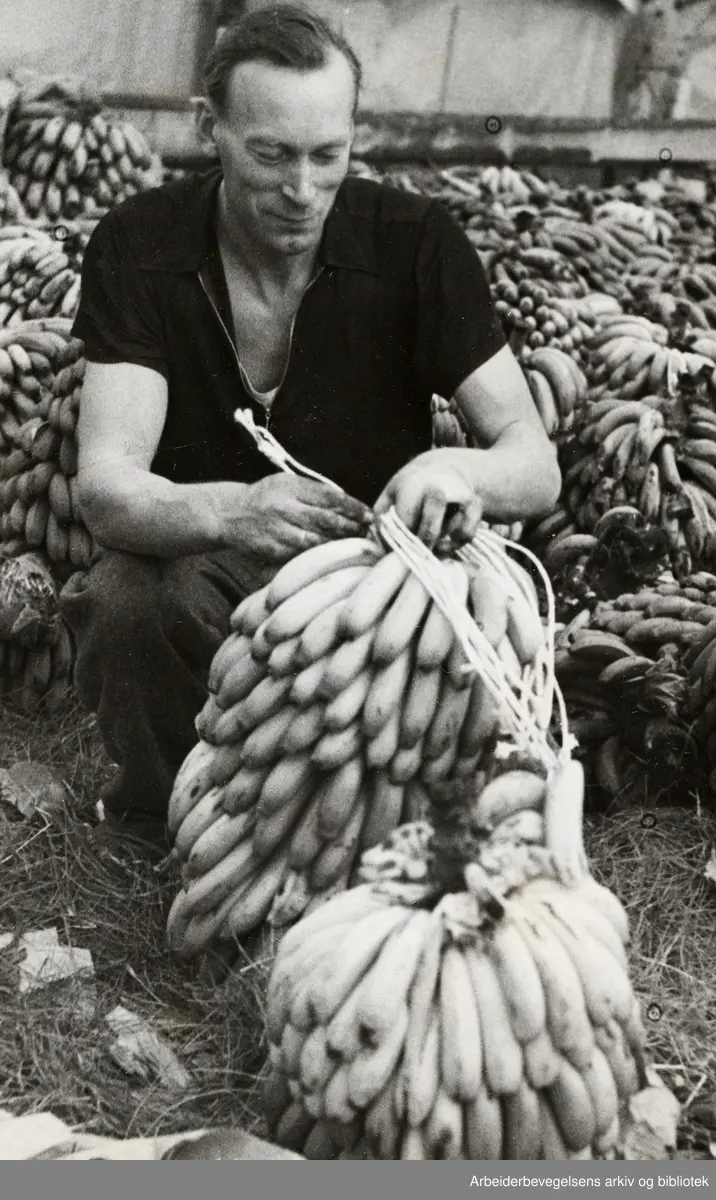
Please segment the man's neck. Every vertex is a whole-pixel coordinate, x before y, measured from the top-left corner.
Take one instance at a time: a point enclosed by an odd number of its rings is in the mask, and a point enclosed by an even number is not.
[[[282,291],[294,287],[301,289],[307,285],[314,273],[318,252],[318,245],[303,253],[295,255],[286,255],[255,242],[237,222],[233,221],[227,205],[223,180],[218,191],[217,218],[217,233],[219,244],[252,278],[258,291],[265,294],[278,289]]]

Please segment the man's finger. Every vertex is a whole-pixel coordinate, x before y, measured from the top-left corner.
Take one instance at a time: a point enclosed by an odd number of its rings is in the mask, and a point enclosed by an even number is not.
[[[432,547],[441,535],[445,513],[447,506],[445,496],[441,491],[429,489],[425,492],[417,535],[426,546]]]
[[[476,534],[482,519],[482,502],[480,497],[476,495],[461,505],[459,511],[450,519],[446,530],[456,542],[465,543],[472,541]]]
[[[348,519],[340,513],[318,508],[306,508],[303,512],[302,524],[328,538],[336,538],[362,536],[366,530],[366,526],[356,520]]]

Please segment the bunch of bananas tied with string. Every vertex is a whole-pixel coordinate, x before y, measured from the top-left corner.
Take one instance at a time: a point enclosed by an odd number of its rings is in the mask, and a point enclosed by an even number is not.
[[[185,881],[168,918],[168,942],[179,955],[201,954],[211,939],[241,936],[265,920],[281,926],[348,885],[359,852],[381,841],[398,825],[424,814],[428,787],[437,781],[474,776],[489,740],[498,734],[503,713],[493,691],[505,677],[528,705],[549,656],[535,588],[526,572],[504,550],[504,541],[488,529],[455,555],[438,560],[393,515],[380,519],[378,537],[342,540],[304,552],[281,569],[271,583],[242,602],[231,617],[231,633],[211,664],[208,699],[196,722],[200,740],[178,773],[169,807],[169,825]],[[493,682],[468,668],[463,627],[479,624],[490,658]],[[504,704],[516,704],[509,689],[501,688]]]
[[[628,919],[618,899],[589,876],[582,840],[583,774],[579,763],[526,733],[539,728],[539,719],[516,715],[505,723],[506,737],[493,746],[477,776],[431,786],[429,821],[404,826],[362,857],[354,888],[298,922],[281,940],[269,983],[266,1007],[271,1066],[265,1085],[265,1111],[273,1139],[312,1158],[561,1160],[612,1156],[620,1136],[620,1113],[644,1081],[644,1031],[628,972]]]

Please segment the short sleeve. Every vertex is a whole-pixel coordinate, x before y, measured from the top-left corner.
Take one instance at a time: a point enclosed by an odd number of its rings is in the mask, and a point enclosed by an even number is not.
[[[475,248],[459,225],[437,201],[430,206],[423,223],[415,264],[419,306],[415,355],[418,373],[432,392],[450,398],[461,383],[502,348],[506,342],[492,299],[486,272]]]
[[[150,367],[168,377],[168,354],[162,319],[152,282],[134,261],[128,237],[114,214],[108,214],[96,226],[86,248],[82,265],[80,302],[73,326],[73,335],[84,342],[86,358],[101,363],[127,362]]]

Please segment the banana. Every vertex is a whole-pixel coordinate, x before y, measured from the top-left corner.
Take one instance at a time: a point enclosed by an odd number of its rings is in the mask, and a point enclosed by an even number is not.
[[[303,633],[311,621],[330,605],[350,596],[370,571],[365,565],[339,568],[327,575],[319,578],[285,600],[271,612],[265,624],[264,637],[271,646]]]
[[[359,722],[355,722],[346,728],[335,732],[327,732],[322,735],[311,750],[311,761],[322,771],[336,770],[360,752],[363,746],[364,738]]]
[[[565,1161],[572,1157],[562,1137],[558,1123],[551,1108],[545,1091],[540,1096],[542,1153],[541,1158],[546,1161]]]
[[[182,860],[186,859],[198,838],[215,823],[221,813],[223,800],[222,789],[215,785],[206,793],[184,818],[173,837],[173,853]]]
[[[347,885],[349,875],[357,853],[360,836],[366,812],[366,793],[361,792],[344,827],[332,842],[325,844],[310,868],[310,885],[313,893],[322,893],[329,889]]]
[[[269,612],[266,602],[269,585],[265,586],[246,596],[230,615],[230,628],[232,632],[239,632],[252,637],[261,625],[269,616]]]
[[[302,707],[315,706],[318,698],[322,691],[322,683],[329,659],[320,659],[306,667],[295,676],[287,697],[290,702]]]
[[[396,709],[375,736],[367,740],[365,748],[365,756],[368,767],[374,770],[388,767],[393,760],[398,750],[400,726],[400,712]]]
[[[284,737],[299,710],[293,706],[287,705],[275,712],[251,730],[243,741],[243,762],[247,767],[255,769],[275,762],[281,753]]]
[[[210,913],[219,907],[250,878],[257,865],[250,839],[244,839],[214,867],[204,875],[190,882],[185,892],[186,904],[193,916],[200,916]]]
[[[566,761],[562,760],[553,774],[547,789],[544,811],[545,846],[551,857],[557,876],[564,885],[572,887],[580,883],[588,869],[583,840],[584,770],[580,762],[570,757]]]
[[[525,368],[524,372],[533,401],[548,437],[553,438],[560,429],[560,413],[557,400],[548,380],[545,375],[538,371]]]
[[[384,906],[367,914],[354,925],[351,937],[336,940],[333,954],[327,955],[323,968],[315,977],[312,989],[312,1001],[319,1025],[327,1027],[327,1044],[334,1054],[341,1053],[344,1046],[344,1035],[338,1036],[345,1018],[341,1018],[341,1011],[358,987],[362,990],[368,973],[373,967],[388,941],[404,928],[409,916],[400,906]],[[354,1031],[357,1044],[361,1045],[361,1033],[357,1023]]]
[[[639,1071],[633,1055],[625,1043],[622,1031],[616,1023],[611,1023],[607,1026],[595,1029],[596,1044],[606,1058],[620,1101],[627,1101],[640,1087]]]
[[[335,1157],[336,1147],[327,1124],[319,1118],[313,1126],[302,1148],[303,1157],[311,1161],[331,1160]]]
[[[525,1077],[535,1091],[540,1091],[552,1084],[558,1077],[563,1059],[561,1054],[555,1049],[549,1034],[545,1026],[536,1037],[523,1045],[525,1072]]]
[[[228,707],[216,724],[214,731],[214,739],[217,746],[234,744],[282,709],[293,684],[291,677],[273,678],[265,674],[245,698]]]
[[[556,399],[562,421],[571,415],[579,402],[579,388],[574,375],[563,352],[553,348],[541,348],[533,351],[529,358],[530,368],[540,371],[546,378]]]
[[[233,776],[223,785],[223,808],[225,813],[230,816],[235,816],[252,808],[258,799],[265,781],[272,768],[268,766],[254,771],[240,764]]]
[[[482,1041],[490,1033],[481,1031],[471,977],[462,952],[456,945],[447,945],[443,951],[440,973],[439,990],[441,1041],[441,1079],[446,1093],[453,1101],[470,1102],[476,1099],[481,1086],[482,1068]]]
[[[561,1134],[568,1149],[575,1152],[583,1150],[591,1145],[596,1134],[596,1119],[589,1092],[583,1076],[571,1063],[564,1061],[557,1079],[545,1092],[558,1124]]]
[[[335,1064],[328,1052],[325,1028],[321,1025],[317,1025],[303,1041],[298,1064],[298,1075],[303,1091],[311,1093],[319,1093],[324,1091],[335,1069]]]
[[[523,1046],[532,1041],[545,1029],[547,1017],[546,1002],[539,974],[527,944],[515,923],[504,920],[496,925],[486,951],[495,967],[510,1018],[511,1026],[516,1038]]]
[[[345,600],[341,599],[326,607],[313,618],[297,638],[297,649],[295,660],[299,666],[306,667],[324,658],[337,646],[340,636],[340,619]]]
[[[552,932],[545,926],[536,922],[515,901],[515,915],[519,929],[526,941],[539,973],[546,1002],[547,1026],[553,1045],[578,1069],[584,1069],[590,1064],[594,1046],[594,1035],[578,973],[568,954]]]
[[[609,1132],[619,1114],[619,1098],[615,1082],[608,1062],[600,1048],[595,1046],[592,1063],[583,1073],[583,1079],[590,1098],[595,1119],[596,1137],[602,1137]]]
[[[329,731],[336,731],[344,729],[353,723],[358,717],[362,710],[372,686],[374,673],[371,668],[365,667],[343,691],[325,706],[324,715],[324,728]]]
[[[365,1134],[368,1148],[374,1158],[384,1161],[396,1159],[400,1143],[400,1129],[397,1119],[393,1097],[393,1091],[390,1079],[370,1105],[365,1115]]]
[[[323,1101],[326,1119],[330,1122],[336,1122],[340,1130],[345,1132],[352,1123],[357,1131],[358,1123],[355,1119],[356,1115],[355,1110],[350,1103],[348,1094],[349,1076],[349,1065],[343,1064],[335,1069],[331,1078],[323,1091]]]
[[[422,740],[410,747],[401,747],[398,740],[398,747],[388,765],[388,773],[391,785],[395,785],[398,789],[402,798],[403,786],[417,776],[423,764],[424,758],[424,750]]]
[[[406,689],[400,715],[399,745],[409,749],[419,744],[430,726],[439,702],[441,686],[441,676],[439,667],[420,669],[419,661],[416,653],[416,663]]]
[[[307,753],[299,753],[291,756],[277,757],[271,761],[270,768],[264,778],[256,804],[257,813],[263,819],[271,818],[278,813],[298,795],[307,798],[314,790],[317,779],[317,773]],[[270,764],[260,764],[265,767]]]
[[[431,722],[424,739],[424,750],[426,758],[435,760],[452,755],[452,760],[456,756],[460,735],[470,703],[471,693],[470,688],[455,688],[448,674],[443,673],[440,696]]]
[[[253,830],[252,843],[256,859],[260,861],[268,857],[284,840],[293,828],[305,809],[313,790],[313,779],[308,775],[302,786],[294,791],[282,806],[269,814],[265,814],[261,808],[261,796],[257,806],[257,819]]]
[[[205,874],[220,862],[224,856],[236,846],[242,838],[251,833],[255,817],[251,811],[232,816],[224,812],[219,814],[206,829],[196,837],[186,857],[185,872],[187,878],[193,878]]]
[[[361,791],[364,777],[363,761],[357,756],[345,764],[333,773],[325,783],[322,789],[321,801],[318,813],[318,834],[328,840],[332,839],[344,829]]]
[[[470,944],[463,951],[470,973],[479,1016],[480,1027],[484,1033],[483,1044],[483,1066],[484,1076],[491,1093],[496,1096],[511,1095],[519,1089],[523,1071],[523,1055],[521,1047],[512,1030],[506,1003],[495,968],[490,959]]]
[[[239,938],[259,926],[267,917],[275,897],[281,886],[287,870],[285,849],[262,865],[260,871],[249,876],[243,887],[239,887],[237,896],[233,905],[218,928],[219,937],[224,941]]]
[[[408,1128],[404,1131],[400,1149],[400,1157],[401,1161],[424,1161],[428,1159],[428,1155],[426,1143],[424,1135],[421,1129]]]
[[[168,806],[167,824],[169,835],[173,837],[186,816],[209,790],[213,784],[214,748],[199,740],[184,760],[175,778]]]
[[[490,568],[484,567],[470,574],[469,591],[471,615],[490,645],[495,648],[507,634],[509,615],[507,599],[504,593],[504,584]]]
[[[264,679],[266,672],[263,664],[256,662],[247,650],[250,646],[250,639],[247,634],[235,633],[223,643],[213,661],[209,679],[209,690],[215,693],[219,704],[226,711],[247,698],[256,686]],[[231,637],[235,637],[237,641],[231,641]]]
[[[439,1086],[431,1112],[423,1128],[423,1134],[427,1156],[430,1160],[457,1160],[461,1158],[464,1135],[463,1108],[457,1101],[449,1096],[443,1087]]]
[[[401,813],[403,805],[404,789],[402,785],[393,783],[387,771],[377,771],[372,774],[370,785],[371,789],[367,802],[366,814],[360,837],[360,851],[366,850],[383,842],[386,838],[401,822]]]
[[[432,602],[431,597],[418,577],[409,572],[396,596],[380,621],[376,631],[372,652],[373,660],[380,664],[387,664],[395,659],[406,650]]]
[[[477,830],[490,832],[503,821],[512,815],[521,811],[541,809],[546,793],[546,782],[532,771],[512,770],[499,775],[484,788],[473,803],[470,810],[470,823]]]
[[[393,1009],[393,1019],[380,1040],[376,1040],[374,1049],[361,1049],[350,1064],[348,1074],[348,1096],[350,1104],[356,1109],[366,1109],[386,1084],[394,1069],[401,1053],[408,1024],[408,1008],[404,1001]]]
[[[410,913],[407,923],[386,942],[361,991],[361,999],[358,1008],[358,1017],[367,1039],[377,1046],[386,1038],[401,1010],[405,1009],[405,1023],[407,1029],[407,1014],[406,999],[417,970],[424,944],[431,928],[429,913],[421,910],[415,910]]]
[[[499,1160],[503,1158],[504,1133],[503,1124],[503,1108],[499,1099],[491,1094],[484,1084],[476,1099],[464,1107],[465,1143],[468,1160]]]
[[[383,614],[402,586],[408,573],[408,568],[396,552],[390,551],[365,573],[364,576],[354,589],[344,608],[340,624],[345,637],[356,638],[375,627]]]
[[[363,732],[368,739],[375,737],[381,730],[393,714],[399,714],[403,697],[409,677],[411,665],[410,646],[406,648],[398,657],[376,670],[363,707],[361,725]]]
[[[507,607],[508,613],[507,635],[522,666],[528,666],[533,663],[540,650],[545,644],[545,632],[538,612],[516,588],[508,593]]]
[[[351,639],[340,643],[331,654],[326,663],[320,679],[320,694],[327,699],[333,699],[339,696],[365,668],[370,660],[374,635],[374,630],[370,629],[356,639]]]
[[[503,1144],[502,1151],[504,1159],[525,1161],[538,1159],[542,1148],[542,1127],[540,1101],[537,1093],[524,1077],[517,1091],[503,1100]]]
[[[298,654],[299,638],[295,637],[275,645],[266,662],[266,669],[275,679],[294,673]],[[249,653],[251,644],[249,641]]]

